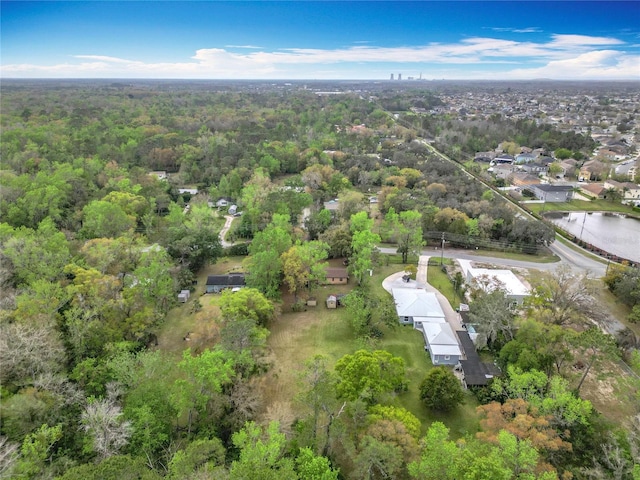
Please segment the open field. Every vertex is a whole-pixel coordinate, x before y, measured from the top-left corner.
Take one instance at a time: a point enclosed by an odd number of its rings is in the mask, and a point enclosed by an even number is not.
[[[277,419],[283,422],[290,421],[304,412],[304,406],[294,400],[300,388],[298,379],[306,361],[319,354],[327,357],[330,369],[340,357],[364,347],[361,341],[354,337],[344,308],[330,310],[325,307],[324,300],[329,293],[347,293],[353,285],[321,287],[317,293],[318,307],[308,307],[306,312],[288,312],[286,300],[281,317],[270,327],[271,333],[268,342],[270,353],[268,360],[274,367],[259,380],[264,405],[277,405],[277,408],[265,408],[263,415],[267,420]],[[434,414],[423,406],[419,398],[419,386],[427,371],[433,367],[425,350],[423,337],[419,332],[411,328],[399,326],[385,332],[384,336],[374,348],[385,350],[404,359],[409,390],[393,398],[393,402],[409,410],[421,420],[424,432],[431,422],[438,420],[444,422],[451,430],[453,437],[477,431],[478,419],[475,413],[476,401],[472,394],[467,394],[466,403],[453,412],[445,414]],[[371,279],[371,287],[377,295],[389,295],[381,287],[382,280],[390,274],[402,270],[403,265],[389,265],[378,269]]]
[[[220,296],[215,294],[205,294],[207,275],[227,273],[234,271],[242,271],[241,264],[244,257],[223,257],[216,264],[207,266],[198,273],[197,282],[189,300],[183,304],[179,304],[168,313],[158,335],[159,348],[164,351],[173,353],[180,357],[183,350],[190,347],[196,352],[216,344],[217,338],[217,325],[215,321],[220,312],[218,304]]]
[[[601,199],[599,200],[584,201],[578,200],[573,200],[569,202],[553,203],[555,202],[541,203],[534,203],[526,204],[526,208],[536,213],[540,214],[544,212],[555,211],[589,211],[593,212],[604,211],[616,212],[632,214],[634,213],[632,207],[618,203],[608,201],[608,200]]]

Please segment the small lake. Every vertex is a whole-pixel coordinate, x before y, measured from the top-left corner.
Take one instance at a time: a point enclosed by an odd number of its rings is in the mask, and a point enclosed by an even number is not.
[[[582,240],[610,253],[640,263],[640,220],[615,213],[601,212],[568,212],[566,213],[548,213],[545,217],[564,230]]]

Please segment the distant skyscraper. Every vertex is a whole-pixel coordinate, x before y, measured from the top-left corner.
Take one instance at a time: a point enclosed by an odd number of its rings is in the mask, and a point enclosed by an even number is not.
[[[394,75],[392,72],[390,75],[390,80],[393,81],[394,79]]]
[[[402,80],[402,75],[400,72],[398,75],[398,79],[399,81]]]

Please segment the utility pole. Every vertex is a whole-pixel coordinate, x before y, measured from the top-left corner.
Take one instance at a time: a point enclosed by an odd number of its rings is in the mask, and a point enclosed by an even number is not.
[[[442,232],[441,239],[441,260],[440,265],[443,266],[443,259],[445,240],[445,234],[446,233]]]
[[[583,223],[582,221],[582,226],[579,239],[582,240],[582,236],[584,229],[584,227],[586,219],[587,212],[585,210],[584,214]]]

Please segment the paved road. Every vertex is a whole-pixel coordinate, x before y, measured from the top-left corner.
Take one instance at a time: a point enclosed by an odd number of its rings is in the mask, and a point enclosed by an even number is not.
[[[444,252],[438,249],[422,249],[421,255],[436,257],[442,256],[446,258],[471,260],[477,262],[488,263],[500,266],[530,269],[535,269],[543,271],[554,271],[563,263],[568,265],[577,273],[589,272],[592,276],[599,277],[604,276],[606,269],[606,265],[598,261],[585,256],[567,247],[559,242],[554,242],[550,248],[552,252],[556,254],[560,258],[560,262],[546,263],[530,262],[518,260],[477,255],[473,255],[470,250],[454,249],[449,249],[445,248]],[[396,249],[388,247],[379,247],[380,251],[387,254],[396,253]]]
[[[602,261],[596,260],[590,256],[584,255],[570,248],[557,240],[549,247],[552,252],[560,257],[562,262],[570,266],[574,271],[583,272],[589,272],[592,276],[600,278],[605,275],[607,268],[607,264]]]

